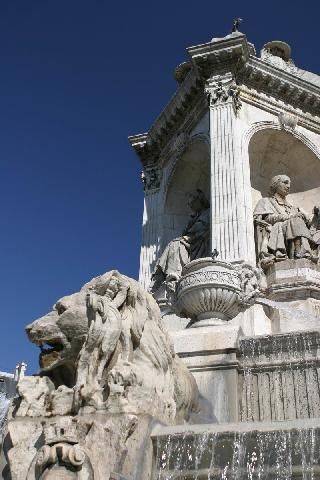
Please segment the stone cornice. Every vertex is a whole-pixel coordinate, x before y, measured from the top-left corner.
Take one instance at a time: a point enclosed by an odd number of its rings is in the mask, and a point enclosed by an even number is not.
[[[252,88],[242,84],[240,91],[240,97],[243,102],[250,104],[269,112],[278,115],[282,112],[286,112],[293,115],[297,115],[299,125],[316,133],[320,133],[320,110],[316,116],[295,107],[280,99],[276,99],[265,93],[262,93]]]
[[[195,113],[198,108],[202,108],[205,100],[205,86],[209,77],[231,73],[242,90],[253,90],[256,98],[266,95],[271,103],[282,101],[291,110],[297,110],[308,118],[307,123],[313,124],[313,130],[317,129],[320,116],[320,88],[255,56],[254,48],[247,40],[245,35],[241,33],[233,33],[221,39],[214,39],[210,42],[188,48],[187,51],[191,58],[192,69],[186,76],[169,102],[154,123],[148,133],[133,136],[129,137],[129,141],[135,150],[144,166],[159,163],[160,159],[175,135],[180,132],[190,116],[190,112]]]
[[[130,136],[129,141],[139,156],[143,165],[158,162],[161,153],[173,136],[184,122],[189,112],[193,110],[197,104],[201,104],[201,99],[206,99],[205,89],[205,81],[212,72],[224,71],[229,71],[248,59],[253,50],[252,46],[248,43],[244,34],[240,33],[235,33],[221,39],[215,39],[208,43],[188,48],[187,50],[191,58],[193,68],[187,75],[167,105],[156,120],[148,133]]]
[[[148,133],[135,135],[129,137],[129,141],[139,156],[143,165],[156,162],[158,161],[161,152],[184,121],[189,112],[194,108],[204,94],[204,85],[201,77],[192,70],[187,76],[167,105],[156,120]]]
[[[193,64],[202,77],[206,79],[214,73],[215,75],[221,72],[234,72],[244,63],[249,59],[250,54],[254,53],[253,47],[248,43],[245,35],[241,33],[235,33],[221,39],[214,39],[208,43],[188,48],[187,51],[191,58]]]
[[[276,99],[300,109],[304,112],[308,112],[319,117],[320,109],[320,88],[298,77],[280,69],[258,58],[251,57],[248,61],[242,65],[241,69],[237,73],[237,78],[238,82],[250,87],[259,92],[267,94]]]

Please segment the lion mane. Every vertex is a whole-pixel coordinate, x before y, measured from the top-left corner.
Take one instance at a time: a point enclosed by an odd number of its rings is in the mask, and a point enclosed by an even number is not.
[[[91,280],[83,286],[79,292],[62,298],[56,302],[51,312],[27,326],[26,330],[30,340],[41,348],[40,361],[40,376],[37,380],[47,390],[41,397],[48,415],[73,413],[103,411],[115,413],[147,413],[169,421],[183,421],[197,406],[197,389],[194,379],[183,363],[175,353],[172,343],[162,321],[159,308],[153,297],[142,288],[138,282],[121,274],[115,269]],[[19,385],[21,415],[29,415],[27,406],[30,389],[26,380]],[[34,405],[30,412],[37,410]]]

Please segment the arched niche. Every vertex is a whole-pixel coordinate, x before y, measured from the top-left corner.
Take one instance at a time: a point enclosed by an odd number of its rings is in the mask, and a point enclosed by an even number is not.
[[[188,203],[188,196],[197,189],[201,189],[210,201],[210,149],[208,141],[202,138],[197,139],[193,139],[183,154],[178,160],[169,178],[164,203],[161,245],[161,250],[174,238],[181,235],[189,220],[191,213]]]
[[[287,174],[291,179],[291,192],[288,198],[290,202],[303,208],[306,212],[310,214],[314,205],[320,203],[320,160],[309,147],[294,135],[286,131],[267,128],[255,133],[250,140],[249,147],[250,171],[253,209],[260,198],[268,195],[269,184],[272,177],[279,174]]]

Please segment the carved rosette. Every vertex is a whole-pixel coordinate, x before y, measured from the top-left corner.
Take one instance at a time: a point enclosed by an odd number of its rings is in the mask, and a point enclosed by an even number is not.
[[[193,327],[213,325],[221,325],[235,317],[237,314],[252,303],[259,292],[258,287],[258,275],[257,270],[249,265],[242,266],[234,265],[224,262],[216,261],[211,258],[202,258],[191,262],[184,268],[183,275],[179,281],[177,286],[175,306],[179,313],[193,319]]]
[[[222,77],[209,82],[205,90],[208,97],[210,109],[211,108],[228,103],[232,103],[233,106],[236,113],[240,110],[242,104],[240,98],[240,90],[233,77],[228,77],[226,78]]]
[[[155,165],[149,165],[145,167],[145,168],[141,173],[141,177],[143,184],[145,193],[150,193],[154,191],[156,191],[160,188],[161,178],[161,170]]]

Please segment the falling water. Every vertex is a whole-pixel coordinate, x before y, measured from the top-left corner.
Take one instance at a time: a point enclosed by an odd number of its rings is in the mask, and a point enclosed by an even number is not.
[[[243,339],[240,343],[240,358],[242,375],[241,416],[242,421],[272,421],[293,420],[303,418],[320,418],[320,364],[318,356],[318,345],[320,345],[320,331],[308,331],[285,334],[248,338]]]
[[[158,436],[155,448],[157,453],[155,479],[164,480],[320,480],[320,363],[318,357],[320,341],[320,332],[315,331],[246,338],[240,342],[240,375],[242,379],[241,412],[242,423],[228,427],[215,425],[205,425],[179,433]]]
[[[157,455],[155,479],[160,480],[288,480],[296,479],[303,480],[316,480],[320,478],[319,459],[319,432],[312,428],[302,429],[265,431],[233,432],[226,432],[216,433],[207,431],[199,434],[178,434],[170,436],[171,449],[166,451],[168,438],[159,437],[157,443]]]

